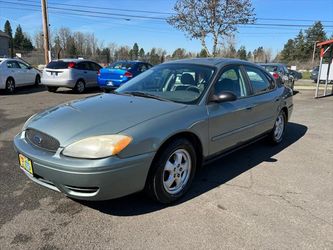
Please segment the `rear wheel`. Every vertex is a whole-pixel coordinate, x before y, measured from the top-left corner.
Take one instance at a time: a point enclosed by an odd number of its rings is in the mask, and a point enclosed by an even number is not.
[[[85,82],[82,80],[78,80],[75,86],[74,91],[77,93],[83,93],[85,90]]]
[[[6,92],[9,94],[13,94],[15,91],[15,87],[16,89],[15,84],[15,82],[13,78],[8,78],[6,82]]]
[[[146,190],[151,197],[160,202],[165,204],[174,202],[175,201],[184,195],[189,188],[195,175],[197,163],[197,159],[195,150],[192,144],[187,139],[177,139],[169,144],[156,158],[152,164],[150,173],[147,180]]]
[[[35,86],[39,86],[39,85],[41,82],[40,74],[39,76],[37,73],[35,80]]]
[[[58,87],[51,86],[47,86],[47,90],[50,92],[56,92],[58,88]]]
[[[287,120],[285,112],[282,110],[281,110],[275,121],[274,127],[273,128],[269,136],[269,139],[272,144],[278,144],[282,141],[284,137]]]

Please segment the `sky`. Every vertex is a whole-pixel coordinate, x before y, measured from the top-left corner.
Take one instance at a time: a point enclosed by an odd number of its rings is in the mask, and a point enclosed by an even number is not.
[[[201,43],[197,40],[191,40],[182,32],[177,30],[168,24],[164,20],[115,16],[111,14],[135,15],[145,17],[165,18],[171,14],[176,0],[93,0],[48,0],[48,6],[61,9],[49,9],[49,23],[51,31],[63,27],[69,27],[72,31],[93,32],[99,40],[105,46],[112,42],[118,45],[127,45],[131,47],[136,42],[147,51],[154,47],[164,48],[169,53],[180,47],[192,52],[197,52],[201,50]],[[280,51],[289,38],[294,38],[298,33],[300,29],[307,29],[303,25],[312,25],[315,20],[321,20],[329,37],[333,35],[333,0],[252,0],[258,23],[267,24],[280,24],[295,25],[291,27],[253,26],[239,27],[235,37],[236,49],[243,45],[248,49],[252,51],[260,46],[271,49],[273,55]],[[42,19],[40,7],[33,5],[41,5],[39,0],[0,0],[0,29],[3,29],[4,24],[7,19],[11,22],[13,31],[19,23],[23,30],[32,36],[37,32],[42,30]],[[68,15],[68,10],[80,10],[89,10],[83,15]],[[102,15],[95,12],[107,12],[110,16],[103,14],[103,18],[95,17]],[[288,20],[268,20],[266,19],[290,19]],[[147,13],[143,11],[151,11],[157,13]],[[80,5],[81,7],[67,5]],[[144,12],[133,12],[138,10]]]

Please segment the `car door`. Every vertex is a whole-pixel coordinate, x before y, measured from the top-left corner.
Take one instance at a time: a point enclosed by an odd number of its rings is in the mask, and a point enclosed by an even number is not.
[[[89,72],[90,86],[96,86],[98,85],[97,80],[98,71],[102,68],[102,67],[97,64],[93,62],[88,62],[89,64]]]
[[[77,74],[76,80],[80,79],[81,77],[85,82],[86,86],[90,86],[92,81],[90,73],[90,66],[87,61],[83,61],[78,63],[77,64],[75,68],[77,70],[76,74]]]
[[[251,129],[253,121],[253,112],[252,107],[253,105],[249,97],[251,94],[248,84],[239,65],[233,65],[223,68],[219,78],[211,90],[211,94],[218,94],[224,91],[231,91],[237,96],[237,100],[229,102],[217,103],[213,102],[207,104],[207,108],[209,119],[209,132],[210,138],[209,149],[211,155],[233,147],[252,138]]]
[[[252,122],[254,126],[252,126],[251,133],[255,136],[259,135],[268,131],[272,129],[276,118],[280,101],[280,93],[276,90],[276,86],[274,80],[263,71],[260,69],[255,67],[244,65],[244,71],[252,89],[252,95],[249,99],[251,100],[252,106]]]
[[[31,67],[24,63],[19,61],[17,61],[21,69],[22,76],[24,81],[23,84],[26,85],[34,84],[36,76],[36,74],[32,67]]]
[[[17,86],[22,86],[23,82],[24,84],[24,79],[21,68],[16,60],[8,60],[6,63],[7,68],[9,72],[8,71],[9,75],[7,76],[12,76],[14,79],[16,87]]]

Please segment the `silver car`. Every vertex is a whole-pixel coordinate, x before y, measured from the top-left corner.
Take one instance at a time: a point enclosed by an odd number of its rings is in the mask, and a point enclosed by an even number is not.
[[[98,72],[102,67],[98,64],[92,61],[80,59],[64,59],[52,61],[44,68],[41,80],[42,84],[47,86],[48,91],[52,92],[56,92],[59,87],[65,87],[73,89],[78,93],[83,93],[87,87],[93,87],[98,86],[97,80],[97,76]]]
[[[273,144],[278,144],[283,140],[287,122],[291,115],[293,106],[291,89],[275,82],[273,77],[261,67],[245,61],[226,59],[191,59],[165,63],[154,67],[146,71],[119,88],[113,94],[101,94],[63,104],[34,115],[25,124],[22,130],[14,139],[15,148],[19,156],[19,164],[24,173],[33,181],[45,187],[61,192],[70,197],[87,200],[104,200],[123,196],[143,190],[159,202],[169,203],[178,199],[189,189],[196,171],[201,165],[223,154],[263,137],[268,137]]]

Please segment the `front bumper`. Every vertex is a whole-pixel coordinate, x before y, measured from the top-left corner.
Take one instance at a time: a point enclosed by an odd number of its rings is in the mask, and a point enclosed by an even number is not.
[[[155,153],[154,152],[123,159],[115,156],[102,159],[95,159],[93,160],[72,158],[61,155],[60,150],[55,153],[47,152],[29,144],[24,137],[24,131],[14,138],[14,146],[16,151],[27,157],[32,161],[34,174],[32,175],[23,170],[26,175],[33,181],[43,186],[53,190],[61,192],[70,197],[85,200],[106,200],[120,197],[140,191],[144,188],[149,169]]]

